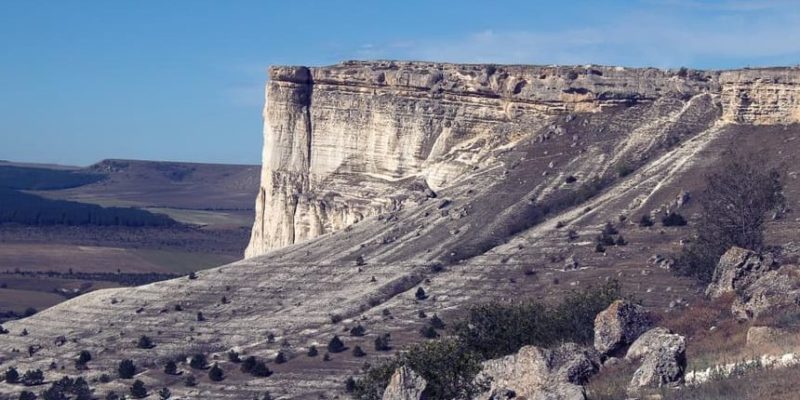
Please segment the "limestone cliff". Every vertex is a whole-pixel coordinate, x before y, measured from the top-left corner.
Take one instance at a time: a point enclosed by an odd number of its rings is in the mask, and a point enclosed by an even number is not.
[[[370,216],[419,203],[435,191],[454,183],[474,168],[493,164],[493,154],[528,133],[550,124],[554,115],[578,112],[597,112],[617,105],[656,101],[667,96],[691,97],[704,92],[713,95],[722,105],[721,121],[734,123],[773,124],[800,122],[800,70],[784,68],[728,71],[670,71],[608,67],[567,67],[464,65],[390,61],[384,62],[350,62],[328,67],[271,67],[266,92],[262,181],[256,205],[256,218],[246,256],[250,257],[343,228]]]

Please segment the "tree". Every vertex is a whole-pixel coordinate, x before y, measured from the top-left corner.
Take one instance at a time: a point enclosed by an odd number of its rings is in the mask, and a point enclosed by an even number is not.
[[[130,393],[132,397],[138,399],[147,397],[148,393],[146,388],[144,384],[141,380],[135,380],[130,388]]]
[[[200,353],[195,355],[190,359],[190,367],[194,369],[203,369],[207,368],[207,359],[205,355]]]
[[[239,354],[239,353],[233,350],[230,350],[228,353],[228,360],[231,362],[236,363],[240,363],[241,361]]]
[[[654,223],[652,219],[649,214],[646,214],[642,215],[639,221],[639,226],[644,227],[650,227],[654,225]]]
[[[134,363],[129,359],[124,359],[119,363],[118,368],[118,374],[121,379],[131,379],[136,373],[136,367]]]
[[[117,393],[112,391],[110,392],[108,392],[105,398],[107,400],[118,400],[120,399],[119,395],[115,394]]]
[[[782,212],[786,202],[784,195],[781,175],[776,168],[768,168],[766,162],[755,156],[745,156],[729,151],[722,155],[722,165],[706,177],[705,188],[699,199],[702,210],[700,219],[695,228],[694,234],[689,244],[685,246],[677,261],[675,271],[681,275],[692,276],[703,282],[710,282],[717,263],[722,254],[734,245],[756,251],[764,251],[764,229],[770,212]]]
[[[188,375],[190,376],[187,376],[184,382],[184,385],[187,387],[192,387],[196,386],[196,378],[192,375]]]
[[[686,219],[681,215],[676,212],[671,212],[662,218],[662,225],[666,227],[679,226],[683,226],[687,225]]]
[[[168,375],[176,375],[177,373],[177,365],[174,361],[170,360],[165,364],[164,369],[164,373]]]
[[[219,367],[217,363],[214,363],[208,374],[210,380],[215,382],[222,381],[224,378],[224,371]]]
[[[15,367],[10,367],[5,373],[4,379],[6,383],[13,384],[18,383],[19,381],[19,374]]]
[[[197,321],[202,322],[206,320],[202,312],[197,312],[196,317]]]
[[[342,351],[346,350],[346,346],[344,344],[338,336],[339,335],[335,335],[330,341],[327,347],[329,352],[334,353],[342,352]]]
[[[250,371],[250,375],[257,377],[266,377],[271,376],[273,372],[267,367],[266,363],[262,361],[257,361]]]
[[[38,398],[37,397],[34,393],[27,391],[22,391],[20,394],[18,399],[21,400],[35,400]]]
[[[34,370],[30,370],[26,371],[21,380],[25,386],[33,386],[42,384],[44,381],[44,373],[39,369]]]
[[[352,353],[354,357],[363,357],[367,355],[359,345],[356,345],[353,349]]]
[[[257,359],[253,356],[248,356],[242,363],[240,369],[243,373],[250,373],[257,363]]]
[[[439,335],[435,328],[433,326],[427,325],[423,326],[420,330],[420,335],[425,338],[432,339],[437,338]]]
[[[79,354],[77,359],[77,363],[83,365],[84,365],[90,361],[91,361],[92,357],[89,351],[86,350],[82,350]]]
[[[425,291],[422,287],[419,287],[416,292],[415,295],[416,299],[419,300],[424,300],[428,297]]]
[[[326,352],[323,357],[323,361],[325,361],[326,362],[331,360],[331,357],[329,353],[327,352]]]
[[[390,340],[390,336],[389,334],[385,334],[377,337],[374,342],[375,350],[378,351],[387,351],[391,350]]]
[[[168,388],[164,387],[158,393],[160,399],[165,400],[171,398],[171,392]]]
[[[365,335],[366,330],[361,324],[357,324],[356,326],[350,329],[350,332],[351,336],[355,336],[359,337]]]
[[[139,339],[137,343],[137,347],[141,349],[149,349],[155,347],[152,341],[148,336],[144,335],[142,335]]]
[[[431,326],[435,328],[436,329],[444,329],[446,325],[445,324],[443,320],[436,314],[435,314],[431,317],[430,322]]]
[[[318,354],[318,350],[316,346],[315,345],[311,345],[308,350],[307,355],[307,356],[312,357],[316,357]]]
[[[281,351],[276,355],[274,362],[277,364],[282,364],[287,362],[287,359],[285,354]]]

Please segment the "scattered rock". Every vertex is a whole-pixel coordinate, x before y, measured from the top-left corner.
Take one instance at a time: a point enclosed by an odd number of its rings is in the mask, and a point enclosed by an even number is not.
[[[775,261],[773,256],[769,253],[763,254],[758,254],[752,251],[737,247],[732,247],[721,257],[716,268],[711,282],[706,290],[706,295],[712,298],[716,298],[728,293],[734,293],[743,289],[754,282],[760,277],[775,267]]]
[[[735,317],[740,320],[746,320],[756,318],[760,315],[770,312],[774,312],[783,308],[796,307],[800,302],[800,268],[796,265],[784,265],[778,269],[767,272],[756,281],[738,292],[731,309]]]
[[[420,376],[415,372],[406,366],[402,366],[395,371],[390,380],[388,385],[383,394],[382,400],[419,400],[423,398],[423,393],[426,388],[427,384],[426,380]]]
[[[606,309],[598,314],[595,319],[594,330],[594,348],[604,355],[611,355],[634,341],[644,332],[650,328],[652,322],[650,317],[643,307],[632,303],[626,300],[617,300]]]
[[[635,371],[628,388],[628,393],[634,393],[643,388],[654,388],[679,384],[683,381],[686,368],[686,341],[684,336],[674,334],[663,328],[656,328],[647,332],[631,346],[626,359],[636,360],[641,358],[641,366]]]
[[[599,370],[599,355],[592,350],[586,350],[573,343],[567,343],[555,349],[546,349],[533,346],[526,346],[519,350],[516,354],[484,362],[482,372],[477,379],[482,381],[491,380],[491,389],[478,399],[496,399],[507,398],[507,393],[513,393],[514,397],[533,399],[548,399],[585,400],[586,396],[582,385],[586,383],[591,376]]]

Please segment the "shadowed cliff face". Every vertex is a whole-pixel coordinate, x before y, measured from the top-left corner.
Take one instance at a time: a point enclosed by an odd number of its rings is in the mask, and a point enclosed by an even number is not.
[[[563,67],[464,65],[405,62],[351,62],[329,67],[271,67],[264,113],[264,146],[262,182],[256,205],[257,214],[246,256],[251,257],[346,227],[367,217],[417,205],[434,191],[451,186],[475,169],[498,164],[497,152],[572,113],[599,113],[607,109],[639,103],[671,102],[691,106],[690,100],[703,93],[713,98],[707,106],[722,108],[720,121],[759,124],[800,122],[800,71],[794,69],[670,72],[654,69],[629,69],[617,67]],[[631,147],[643,139],[632,137]]]

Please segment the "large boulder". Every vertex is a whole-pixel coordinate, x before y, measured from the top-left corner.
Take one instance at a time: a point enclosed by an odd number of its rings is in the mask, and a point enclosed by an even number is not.
[[[629,348],[625,356],[626,360],[632,362],[638,362],[644,359],[650,354],[655,353],[660,349],[664,347],[677,348],[685,344],[685,339],[682,335],[675,334],[667,328],[657,327],[647,331],[638,338]]]
[[[633,354],[626,356],[635,359],[641,359],[641,366],[635,371],[628,387],[629,393],[634,393],[644,388],[656,388],[664,386],[680,384],[683,380],[686,367],[686,339],[682,336],[674,334],[662,328],[657,328],[646,333],[636,342],[631,347]]]
[[[757,280],[738,292],[732,306],[732,312],[738,320],[745,320],[757,318],[758,316],[776,312],[787,309],[796,309],[800,304],[800,268],[796,265],[784,265],[778,269],[767,272]]]
[[[419,400],[424,398],[424,394],[427,384],[426,380],[411,369],[403,365],[395,371],[391,378],[387,387],[384,392],[382,400]]]
[[[713,274],[712,281],[706,289],[706,295],[712,298],[716,298],[728,293],[737,293],[756,281],[767,272],[775,268],[776,264],[773,255],[769,253],[761,254],[735,246],[731,248],[721,257]]]
[[[606,309],[598,314],[595,319],[594,326],[594,345],[595,349],[604,355],[612,355],[634,341],[644,332],[650,328],[652,321],[649,315],[644,308],[629,301],[625,300],[617,300]]]
[[[496,400],[514,397],[522,397],[533,400],[584,400],[586,396],[582,385],[586,383],[591,376],[599,370],[599,355],[591,349],[584,349],[573,343],[567,343],[555,349],[546,349],[533,346],[525,346],[515,354],[501,358],[483,362],[483,370],[477,379],[481,381],[490,381],[490,390],[478,398]]]

